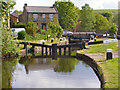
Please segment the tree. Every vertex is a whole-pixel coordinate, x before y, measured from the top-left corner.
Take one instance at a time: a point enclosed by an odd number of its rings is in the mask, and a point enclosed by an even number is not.
[[[117,34],[118,28],[118,26],[117,25],[113,23],[111,27],[108,31],[109,34],[114,35],[112,34]]]
[[[62,28],[59,24],[57,20],[56,23],[50,21],[48,24],[49,30],[48,28],[48,32],[50,32],[52,36],[52,37],[56,38],[54,37],[60,38],[63,33],[63,29]]]
[[[110,12],[104,12],[100,15],[102,15],[107,18],[108,21],[112,19],[113,18],[113,14]]]
[[[14,0],[11,0],[7,1],[2,1],[2,21],[5,22],[6,20],[7,23],[7,27],[9,31],[10,27],[10,13],[16,3]]]
[[[89,4],[85,4],[85,6],[82,6],[81,15],[81,26],[82,30],[87,31],[93,31],[95,19],[94,15],[93,10],[94,9],[90,8]]]
[[[24,13],[20,10],[21,11],[16,10],[11,14],[19,14],[17,15]]]
[[[79,17],[76,9],[74,5],[71,1],[63,1],[65,2],[61,1],[56,1],[55,4],[56,4],[59,15],[59,22],[63,29],[68,29],[69,30],[73,29],[76,25],[76,23]]]
[[[96,14],[95,16],[96,20],[95,25],[96,32],[103,33],[107,32],[109,28],[109,22],[106,17],[102,16],[104,15]]]
[[[11,0],[7,1],[3,1],[1,2],[2,6],[2,26],[1,24],[2,37],[0,38],[2,42],[2,56],[5,56],[6,58],[6,56],[19,55],[19,53],[17,45],[15,41],[14,42],[12,35],[11,37],[11,33],[9,25],[9,17],[10,9],[12,9],[15,4],[15,1]]]

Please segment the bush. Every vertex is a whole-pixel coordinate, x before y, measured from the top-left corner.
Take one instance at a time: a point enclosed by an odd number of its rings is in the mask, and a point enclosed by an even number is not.
[[[32,36],[35,36],[36,35],[36,31],[38,31],[38,27],[36,23],[32,22],[28,22],[27,26],[26,27],[26,33]]]
[[[21,31],[19,32],[18,33],[18,39],[22,40],[25,39],[26,32],[25,31]]]
[[[11,26],[11,28],[25,28],[26,25],[21,23],[17,23],[17,24]]]

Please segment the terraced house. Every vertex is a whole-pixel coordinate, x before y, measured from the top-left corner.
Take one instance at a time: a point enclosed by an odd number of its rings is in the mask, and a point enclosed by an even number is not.
[[[23,9],[24,7],[23,12],[19,17],[19,21],[22,23],[28,23],[30,21],[36,22],[36,23],[39,27],[40,28],[44,30],[47,30],[48,25],[49,21],[53,21],[54,22],[56,18],[58,21],[58,12],[56,8],[56,6],[54,3],[52,7],[38,6],[27,6],[27,4],[24,4],[24,5]]]

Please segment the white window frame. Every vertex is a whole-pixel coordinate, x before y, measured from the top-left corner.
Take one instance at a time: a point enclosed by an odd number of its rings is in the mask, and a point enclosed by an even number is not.
[[[33,14],[33,22],[39,21],[38,20],[38,14]]]
[[[49,20],[52,21],[54,20],[54,14],[49,14]]]

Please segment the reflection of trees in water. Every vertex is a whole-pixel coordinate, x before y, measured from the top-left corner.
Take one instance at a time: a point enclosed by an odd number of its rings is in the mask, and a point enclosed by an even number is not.
[[[83,61],[82,60],[82,63],[86,68],[91,67]]]
[[[56,67],[55,69],[54,67],[54,71],[57,72],[65,72],[63,73],[71,72],[75,69],[75,65],[79,63],[80,62],[76,59],[70,58],[58,58],[60,59]]]
[[[11,82],[13,77],[14,70],[16,69],[17,60],[19,60],[17,58],[13,59],[13,57],[11,60],[2,62],[2,88],[12,88]]]

